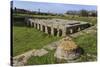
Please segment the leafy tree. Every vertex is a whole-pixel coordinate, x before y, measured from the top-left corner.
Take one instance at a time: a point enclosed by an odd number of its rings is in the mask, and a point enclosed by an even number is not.
[[[87,18],[88,14],[88,11],[86,10],[80,10],[80,11],[79,15],[85,17],[86,16]]]

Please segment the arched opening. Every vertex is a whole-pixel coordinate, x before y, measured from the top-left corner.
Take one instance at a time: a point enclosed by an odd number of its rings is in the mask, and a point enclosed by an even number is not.
[[[62,36],[62,31],[63,30],[59,29],[59,36]]]
[[[73,33],[73,29],[71,27],[70,32],[71,35]]]
[[[83,30],[84,28],[84,26],[81,26],[80,29]]]
[[[51,34],[51,28],[49,27],[47,27],[48,34]]]
[[[67,27],[66,30],[66,34],[70,34],[70,28]]]
[[[36,25],[36,30],[37,28],[37,23]]]
[[[91,26],[90,24],[85,24],[87,25],[86,29],[87,28]]]
[[[80,27],[76,26],[76,32],[78,32],[78,28]]]
[[[42,31],[45,32],[45,26],[43,24],[42,29]]]
[[[54,36],[56,36],[58,31],[56,30],[58,29],[54,28]]]
[[[32,22],[32,27],[34,27],[34,22]]]
[[[78,31],[80,31],[81,30],[79,26],[77,30]]]
[[[73,32],[71,33],[75,33],[78,32],[77,28],[78,30],[78,26],[74,26],[72,29],[73,29]]]
[[[89,26],[86,24],[85,23],[84,28],[87,28]]]
[[[90,24],[84,24],[84,29],[90,27]]]
[[[84,26],[86,25],[82,24],[80,26],[80,30],[84,30]]]

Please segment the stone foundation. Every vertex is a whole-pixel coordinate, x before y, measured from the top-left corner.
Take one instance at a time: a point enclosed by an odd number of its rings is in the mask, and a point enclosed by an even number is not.
[[[75,33],[79,31],[83,30],[91,26],[90,25],[90,24],[86,22],[76,21],[67,20],[59,19],[33,19],[29,18],[24,20],[28,21],[26,22],[27,26],[33,27],[39,30],[44,32],[45,33],[50,34],[48,35],[61,36],[65,36],[69,34]]]

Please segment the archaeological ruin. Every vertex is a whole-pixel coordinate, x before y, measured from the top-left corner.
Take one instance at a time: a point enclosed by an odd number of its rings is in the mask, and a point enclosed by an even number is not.
[[[78,21],[71,20],[57,19],[36,19],[29,18],[25,19],[27,26],[33,27],[39,30],[44,32],[45,33],[56,36],[65,36],[69,34],[75,33],[82,30],[87,28],[91,26],[90,25],[88,22]]]

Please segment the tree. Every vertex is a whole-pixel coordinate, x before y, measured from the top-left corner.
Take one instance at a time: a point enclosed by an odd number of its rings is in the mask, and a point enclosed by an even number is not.
[[[85,17],[86,16],[87,18],[88,14],[88,11],[86,10],[80,10],[80,14],[78,15]]]

